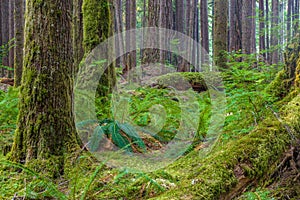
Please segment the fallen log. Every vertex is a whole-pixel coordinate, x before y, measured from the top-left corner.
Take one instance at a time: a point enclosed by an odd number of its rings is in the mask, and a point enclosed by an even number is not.
[[[5,84],[12,86],[14,85],[14,79],[12,78],[0,78],[0,83]]]

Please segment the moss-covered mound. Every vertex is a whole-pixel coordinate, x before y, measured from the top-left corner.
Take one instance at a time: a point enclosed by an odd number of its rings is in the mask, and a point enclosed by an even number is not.
[[[184,72],[174,72],[176,73],[171,73],[164,75],[152,78],[147,84],[149,84],[149,82],[152,86],[165,87],[172,87],[178,90],[186,90],[190,88],[192,88],[196,91],[200,92],[207,91],[208,88],[203,75],[202,73]]]

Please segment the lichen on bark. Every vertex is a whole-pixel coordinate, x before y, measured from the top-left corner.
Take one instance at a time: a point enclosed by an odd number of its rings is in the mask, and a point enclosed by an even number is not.
[[[65,156],[78,150],[81,144],[76,131],[72,108],[73,78],[72,42],[71,37],[71,20],[69,15],[72,5],[70,0],[62,1],[39,0],[41,1],[27,0],[25,19],[25,36],[23,73],[22,78],[22,84],[20,91],[19,113],[15,138],[10,157],[11,160],[31,166],[34,163],[45,163],[40,166],[36,167],[38,171],[48,172],[50,177],[57,177],[64,173],[64,165],[67,161]]]

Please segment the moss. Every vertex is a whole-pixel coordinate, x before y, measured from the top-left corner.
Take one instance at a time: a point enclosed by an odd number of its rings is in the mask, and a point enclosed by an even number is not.
[[[151,84],[158,85],[162,87],[173,87],[179,90],[185,90],[191,88],[191,87],[199,92],[205,91],[207,90],[207,86],[205,82],[205,80],[202,73],[184,72],[177,72],[175,73],[171,73],[157,77],[154,78],[150,80]]]
[[[295,79],[295,83],[294,84],[296,88],[300,88],[300,60],[299,58],[296,64],[296,68],[295,75],[296,73],[295,77],[296,75]],[[300,57],[299,55],[298,57]]]
[[[83,18],[83,41],[85,53],[86,57],[96,46],[103,42],[112,35],[112,16],[110,11],[110,7],[109,0],[84,0],[82,8]],[[113,65],[107,66],[107,68],[101,78],[100,78],[96,94],[96,103],[97,115],[98,119],[110,118],[112,116],[110,112],[110,95],[114,86],[115,86],[116,78],[115,70]],[[107,50],[107,56],[106,54],[107,61],[112,50],[110,46]],[[102,57],[105,58],[105,56]]]
[[[284,124],[280,122],[277,118],[270,116],[265,120],[253,131],[248,135],[237,141],[230,142],[217,151],[214,152],[206,158],[202,159],[196,152],[192,153],[186,157],[182,158],[170,166],[167,171],[177,173],[180,177],[181,181],[178,183],[178,187],[170,190],[155,199],[217,199],[223,194],[229,195],[231,190],[243,183],[243,180],[253,181],[262,177],[270,170],[270,166],[277,162],[290,143],[291,139],[290,133]],[[296,132],[300,132],[300,105],[299,107],[300,98],[298,95],[287,105],[282,108],[282,112],[284,121],[290,128]]]
[[[89,52],[99,44],[109,37],[110,33],[111,23],[111,17],[110,13],[109,4],[107,0],[84,0],[82,10],[83,8],[83,27],[84,25],[83,34],[83,40],[85,52]]]
[[[268,86],[265,91],[269,94],[276,100],[280,100],[284,98],[288,93],[289,95],[289,89],[286,88],[290,88],[291,82],[293,80],[289,80],[287,76],[287,72],[284,70],[283,70],[279,72],[276,77]]]

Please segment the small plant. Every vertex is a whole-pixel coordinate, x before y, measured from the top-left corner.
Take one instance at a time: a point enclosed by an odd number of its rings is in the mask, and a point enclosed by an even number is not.
[[[100,125],[95,128],[93,133],[91,137],[90,138],[88,146],[91,151],[96,151],[99,147],[100,143],[104,136],[105,136],[113,143],[118,147],[122,149],[124,147],[127,152],[142,152],[146,150],[146,147],[143,141],[138,134],[134,128],[130,125],[126,123],[121,123],[117,121],[108,119],[101,122],[100,121]]]
[[[6,44],[2,44],[4,45],[0,46],[0,68],[3,68],[10,71],[14,70],[14,69],[8,66],[6,66],[2,65],[2,63],[3,57],[7,56],[9,52],[9,51],[13,46],[14,48],[14,39],[12,39]]]
[[[226,91],[228,105],[223,138],[227,140],[233,137],[237,137],[242,134],[247,134],[262,120],[267,112],[266,105],[270,105],[275,101],[265,90],[268,84],[272,81],[276,74],[276,72],[283,66],[268,65],[264,62],[257,61],[256,55],[246,55],[239,53],[233,53],[229,55],[229,69],[223,73],[223,75]]]
[[[0,89],[0,144],[1,148],[0,151],[5,154],[9,152],[11,145],[13,141],[13,134],[16,128],[16,124],[18,113],[18,89],[12,88],[14,87],[9,87],[7,92],[1,91]]]
[[[263,190],[259,188],[254,192],[248,192],[244,194],[243,194],[241,199],[250,200],[274,200],[274,198],[269,197],[270,192],[267,190]]]

